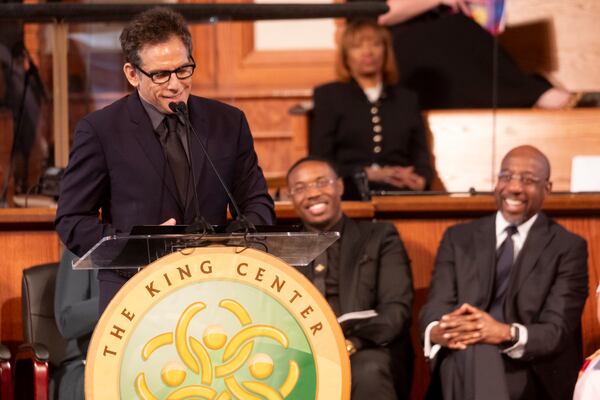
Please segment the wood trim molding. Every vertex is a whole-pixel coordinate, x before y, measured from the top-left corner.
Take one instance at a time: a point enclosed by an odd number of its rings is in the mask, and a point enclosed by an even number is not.
[[[217,49],[229,49],[229,51],[218,53],[218,69],[220,73],[217,84],[218,88],[261,88],[259,89],[285,87],[309,89],[320,83],[334,79],[334,50],[303,50],[263,51],[255,49],[254,22],[220,22],[217,27],[218,36]],[[252,2],[249,0],[242,0],[242,2]]]

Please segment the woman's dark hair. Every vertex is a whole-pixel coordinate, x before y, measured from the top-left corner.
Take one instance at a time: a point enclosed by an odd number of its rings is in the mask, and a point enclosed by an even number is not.
[[[120,36],[120,41],[125,61],[139,67],[142,61],[140,58],[139,53],[143,46],[156,44],[166,42],[173,36],[180,38],[188,51],[188,55],[192,56],[192,38],[187,26],[187,24],[183,16],[169,8],[165,7],[155,7],[136,15],[127,25],[123,30]]]

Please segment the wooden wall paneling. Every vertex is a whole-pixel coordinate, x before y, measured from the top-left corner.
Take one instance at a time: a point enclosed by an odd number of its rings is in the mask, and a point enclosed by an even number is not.
[[[0,209],[0,253],[2,257],[0,264],[0,309],[0,342],[7,343],[14,350],[17,344],[22,341],[21,304],[21,288],[22,270],[30,266],[38,264],[57,261],[60,253],[60,247],[59,240],[53,225],[55,210],[51,209],[7,209]]]
[[[300,50],[278,51],[259,51],[254,48],[254,28],[252,22],[223,22],[218,25],[218,47],[222,49],[230,49],[230,51],[219,53],[219,71],[224,73],[219,74],[219,86],[223,88],[248,88],[281,90],[287,88],[311,88],[320,83],[333,79],[334,75],[333,64],[334,55],[332,50]]]
[[[68,161],[69,149],[69,135],[68,88],[67,45],[68,24],[64,23],[56,22],[52,24],[52,51],[53,91],[52,95],[53,113],[54,161],[55,165],[59,167],[66,167]]]
[[[1,340],[12,345],[22,341],[21,304],[21,286],[22,270],[30,266],[42,263],[57,261],[59,257],[59,242],[56,233],[49,229],[42,231],[32,231],[27,230],[5,231],[0,232],[0,250],[3,256],[3,260],[0,264],[0,272],[3,277],[0,281],[0,330],[2,334]]]
[[[574,109],[561,111],[543,110],[502,110],[497,114],[495,171],[498,171],[502,157],[512,148],[524,144],[533,144],[546,154],[552,164],[552,173],[553,189],[557,191],[570,191],[572,157],[578,155],[600,155],[600,109]]]
[[[233,98],[231,103],[245,112],[253,135],[255,147],[259,159],[259,163],[265,172],[268,178],[283,178],[287,170],[296,159],[293,146],[292,121],[287,111],[301,100],[297,97],[271,97],[253,98]]]
[[[600,347],[600,324],[598,323],[597,312],[598,302],[597,304],[596,289],[600,281],[600,260],[598,250],[600,247],[600,219],[597,217],[560,217],[555,219],[567,229],[587,239],[588,249],[589,281],[589,294],[583,313],[582,320],[584,343],[584,356],[590,355]]]
[[[565,110],[505,109],[494,111],[488,110],[438,110],[425,113],[431,135],[433,156],[435,163],[435,169],[444,188],[449,192],[465,191],[472,187],[479,191],[489,191],[493,189],[496,175],[503,157],[510,149],[519,145],[528,144],[536,146],[549,157],[552,167],[552,179],[555,191],[570,191],[571,162],[574,155],[600,155],[600,108]]]
[[[537,73],[546,76],[551,76],[559,67],[558,53],[556,45],[556,33],[554,20],[550,15],[518,24],[512,24],[506,27],[505,31],[499,36],[499,42],[502,47],[507,50],[520,67],[525,71],[529,73]]]
[[[595,73],[600,62],[600,25],[598,21],[600,14],[600,3],[596,0],[517,0],[506,2],[507,27],[513,26],[527,35],[514,35],[503,43],[507,49],[526,70],[538,72],[549,72],[551,79],[557,84],[573,91],[600,91],[600,74]],[[532,35],[538,40],[532,41]]]
[[[290,113],[291,127],[292,131],[291,156],[292,160],[296,161],[308,155],[309,151],[309,121],[305,114],[300,114]]]
[[[193,93],[202,96],[206,96],[203,91],[213,91],[217,88],[218,80],[217,76],[218,74],[217,65],[220,53],[223,49],[217,47],[217,35],[218,23],[200,23],[190,24],[189,27],[193,40],[193,55],[196,67],[192,80],[193,84]]]
[[[300,50],[278,51],[259,51],[246,47],[243,51],[243,57],[234,75],[239,84],[248,85],[258,84],[263,87],[270,87],[274,86],[310,88],[320,83],[333,79],[333,65],[334,53],[330,50]],[[250,35],[253,26],[249,23],[244,23],[234,32],[246,37]],[[245,46],[250,46],[247,41]]]
[[[464,192],[474,188],[479,191],[488,191],[492,189],[492,172],[493,142],[491,133],[494,120],[492,114],[488,112],[472,111],[463,110],[463,112],[449,111],[438,111],[426,113],[426,120],[432,136],[432,149],[435,165],[435,170],[443,186],[447,191],[456,192]]]

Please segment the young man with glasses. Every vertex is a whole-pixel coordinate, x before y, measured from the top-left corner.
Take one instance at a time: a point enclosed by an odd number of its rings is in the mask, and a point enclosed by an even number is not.
[[[346,217],[341,210],[341,198],[344,188],[343,182],[329,162],[318,157],[307,157],[296,162],[288,171],[287,180],[292,204],[308,231],[339,231],[341,237],[309,266],[300,269],[322,293],[337,316],[359,311],[374,310],[378,315],[348,325],[342,324],[351,363],[352,385],[352,398],[389,400],[408,399],[411,384],[413,356],[409,333],[413,294],[412,277],[408,257],[396,229],[392,224],[367,221],[355,221]]]
[[[273,202],[268,194],[265,180],[258,163],[247,121],[240,110],[219,102],[191,95],[192,77],[195,67],[192,51],[192,37],[182,16],[167,8],[157,7],[137,15],[123,30],[120,39],[125,61],[123,72],[135,91],[110,105],[83,118],[77,125],[70,160],[62,182],[57,214],[56,227],[62,241],[72,252],[81,256],[103,237],[119,233],[128,233],[135,225],[172,224],[189,224],[202,215],[210,224],[224,224],[229,200],[201,148],[203,144],[245,216],[255,224],[271,224],[274,220]],[[129,277],[126,271],[103,270],[99,273],[100,289],[100,306],[101,310]],[[182,121],[173,114],[169,103],[185,103],[194,132],[188,131]]]
[[[545,215],[541,210],[545,197],[551,192],[550,165],[545,155],[533,146],[521,146],[510,151],[503,159],[495,190],[498,211],[495,215],[451,227],[446,232],[439,247],[427,301],[420,314],[421,331],[424,339],[425,357],[432,361],[434,371],[429,398],[506,400],[525,399],[570,399],[582,360],[581,316],[588,290],[587,246],[584,239],[568,231]]]

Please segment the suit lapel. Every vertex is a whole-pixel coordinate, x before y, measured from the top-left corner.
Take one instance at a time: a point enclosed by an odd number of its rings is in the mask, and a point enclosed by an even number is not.
[[[545,214],[540,213],[531,228],[529,232],[526,240],[515,264],[516,270],[511,274],[509,288],[508,299],[512,299],[516,295],[528,276],[534,269],[539,258],[549,242],[552,239],[553,235],[549,228],[549,221]]]
[[[341,312],[344,313],[354,310],[354,300],[357,292],[357,288],[359,277],[361,260],[358,259],[366,245],[368,238],[363,235],[356,222],[346,217],[341,238],[339,274],[339,291]]]
[[[474,265],[477,269],[479,276],[479,293],[478,298],[482,301],[481,306],[487,310],[492,300],[495,276],[496,253],[495,214],[494,215],[483,219],[481,224],[474,238],[476,252]]]
[[[134,136],[152,167],[167,188],[169,193],[177,205],[181,208],[174,178],[170,170],[167,165],[161,145],[154,133],[150,120],[142,106],[137,90],[134,90],[132,94],[128,97],[127,106],[129,112],[130,120],[133,125],[131,130]]]

